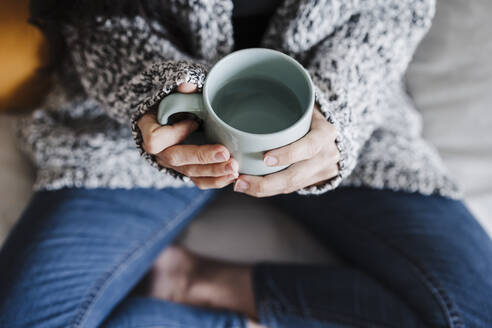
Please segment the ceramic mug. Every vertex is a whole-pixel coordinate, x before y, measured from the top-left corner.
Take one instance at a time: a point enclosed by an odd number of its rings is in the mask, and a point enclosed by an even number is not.
[[[201,94],[188,94],[174,93],[164,98],[159,105],[158,116],[159,123],[165,125],[171,116],[178,113],[188,113],[196,115],[202,122],[207,142],[223,144],[239,164],[239,172],[243,174],[258,175],[266,175],[283,169],[287,166],[267,167],[262,159],[265,152],[291,143],[301,138],[309,131],[314,103],[314,88],[308,72],[294,59],[278,51],[261,48],[251,48],[233,52],[217,62],[208,74]]]

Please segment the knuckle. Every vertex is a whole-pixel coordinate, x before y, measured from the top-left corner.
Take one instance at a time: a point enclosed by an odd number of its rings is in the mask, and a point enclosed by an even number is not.
[[[205,151],[203,148],[199,148],[196,153],[196,157],[198,162],[201,163],[207,163],[206,149]]]
[[[296,183],[295,181],[291,180],[287,183],[286,183],[285,187],[281,189],[284,191],[288,191],[296,189],[297,184]]]
[[[170,137],[171,140],[172,138],[172,143],[175,144],[186,137],[188,133],[187,132],[187,128],[183,126],[178,127],[180,128],[175,128],[173,132]]]
[[[267,197],[271,196],[273,191],[274,191],[272,187],[272,183],[267,180],[262,180],[264,181],[259,182],[254,190],[255,196],[255,197],[260,198]]]
[[[289,194],[299,189],[292,185],[287,186],[286,188],[282,189],[281,193],[284,194]]]
[[[143,147],[145,151],[151,154],[155,154],[159,152],[157,139],[151,136],[145,136],[144,138]]]
[[[320,147],[317,142],[314,142],[314,140],[306,145],[306,154],[308,158],[312,158],[313,157],[320,151]]]
[[[285,156],[286,162],[290,164],[291,163],[295,162],[296,156],[296,151],[293,149],[288,149],[288,150],[285,154]]]
[[[169,165],[162,160],[161,158],[156,156],[155,159],[158,164],[163,167],[168,168],[169,168]]]
[[[300,178],[298,175],[294,174],[290,174],[288,178],[283,184],[283,190],[296,190],[300,184]]]
[[[255,190],[256,191],[253,191],[249,194],[252,196],[257,198],[261,198],[265,197],[264,194]]]
[[[196,176],[195,171],[194,173],[194,168],[189,166],[185,166],[181,168],[181,172],[185,175],[189,177]]]
[[[324,167],[321,171],[321,173],[323,177],[329,177],[329,176],[331,172],[331,168],[328,166],[329,167]]]
[[[330,166],[326,168],[323,171],[324,176],[328,178],[331,178],[337,175],[338,174],[338,170],[336,166]]]
[[[211,174],[218,175],[216,176],[225,174],[226,170],[226,166],[224,165],[215,165],[212,167]]]
[[[254,185],[253,192],[256,197],[261,197],[265,192],[266,185],[265,182],[261,181]]]
[[[220,187],[220,183],[219,179],[212,179],[211,184],[211,185],[213,188],[217,188]]]
[[[182,123],[180,126],[180,128],[177,134],[178,135],[177,139],[182,140],[184,139],[198,127],[198,123],[196,121],[192,120],[185,120],[180,122]]]
[[[201,181],[196,179],[192,179],[193,182],[197,188],[201,190],[205,190],[208,189]]]
[[[169,165],[176,166],[178,163],[176,155],[171,151],[165,151],[161,153],[161,156],[160,156],[164,163],[168,164]]]
[[[150,150],[152,150],[149,146],[147,142],[143,141],[142,143],[142,147],[145,152],[149,154],[156,155]]]
[[[322,162],[322,163],[326,163],[330,164],[332,160],[332,155],[329,150],[324,150],[326,151],[322,151],[319,155],[320,159]]]
[[[215,188],[221,188],[225,186],[227,182],[223,179],[217,178],[212,181],[214,181],[213,183]]]

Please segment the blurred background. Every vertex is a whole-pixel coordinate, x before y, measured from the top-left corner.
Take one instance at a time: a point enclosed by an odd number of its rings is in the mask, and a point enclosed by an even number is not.
[[[1,0],[0,6],[0,111],[15,110],[25,110],[33,107],[40,103],[41,100],[49,88],[49,77],[41,73],[38,69],[42,67],[47,54],[43,42],[41,33],[34,27],[27,23],[29,0]]]
[[[408,89],[423,117],[425,138],[438,149],[451,173],[463,188],[467,204],[486,228],[492,233],[492,19],[492,0],[437,0],[437,12],[432,29],[418,49],[408,71],[406,78]],[[31,110],[40,104],[50,87],[50,77],[40,70],[46,59],[46,51],[41,34],[27,23],[28,13],[28,0],[0,0],[0,244],[26,204],[31,194],[34,172],[28,161],[15,146],[15,138],[12,128],[16,116]],[[193,249],[219,257],[249,260],[262,259],[280,259],[300,261],[324,261],[330,256],[289,219],[264,204],[233,195],[226,194],[227,201],[215,203],[188,229],[183,238],[183,242]],[[238,205],[242,207],[242,213],[247,219],[236,214]],[[253,237],[255,241],[253,248],[251,242]]]

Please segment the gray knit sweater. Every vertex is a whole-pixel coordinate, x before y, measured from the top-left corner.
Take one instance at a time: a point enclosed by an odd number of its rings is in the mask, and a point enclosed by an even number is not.
[[[174,20],[148,21],[140,17],[128,18],[97,19],[90,31],[82,31],[70,25],[64,26],[63,32],[69,51],[63,74],[59,74],[57,84],[44,106],[20,122],[19,134],[22,145],[38,167],[35,189],[56,189],[64,187],[113,188],[192,186],[188,178],[159,166],[151,155],[141,149],[142,138],[135,121],[183,82],[194,82],[201,88],[209,68],[233,49],[232,0],[167,0],[163,15]],[[341,153],[340,172],[338,176],[322,185],[301,190],[303,194],[324,192],[339,186],[365,186],[456,197],[458,190],[448,176],[436,152],[421,137],[421,119],[403,88],[402,79],[415,48],[430,26],[434,11],[434,0],[285,0],[275,13],[263,38],[261,46],[279,50],[299,60],[309,71],[316,86],[316,98],[322,112],[338,131],[337,144]],[[176,27],[180,27],[182,37],[176,38]]]

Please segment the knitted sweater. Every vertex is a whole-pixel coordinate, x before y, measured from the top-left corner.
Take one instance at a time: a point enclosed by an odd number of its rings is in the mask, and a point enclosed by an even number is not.
[[[142,139],[136,121],[184,82],[192,82],[202,87],[209,67],[233,49],[232,0],[167,0],[161,9],[166,19],[149,21],[137,16],[133,18],[115,17],[108,19],[97,18],[88,32],[67,24],[62,28],[69,55],[64,64],[64,73],[58,75],[58,82],[44,106],[20,121],[19,132],[22,147],[32,158],[38,168],[35,189],[56,189],[65,187],[110,188],[152,187],[156,188],[193,186],[190,180],[174,171],[159,166],[152,155],[145,153],[141,147]],[[318,194],[340,186],[364,186],[455,197],[459,192],[446,172],[437,153],[421,137],[421,119],[404,90],[402,79],[416,47],[429,28],[434,12],[434,0],[284,0],[273,16],[260,46],[279,50],[295,58],[308,69],[315,85],[316,100],[326,119],[336,127],[338,134],[336,142],[341,154],[339,175],[323,184],[300,190],[301,194]]]

